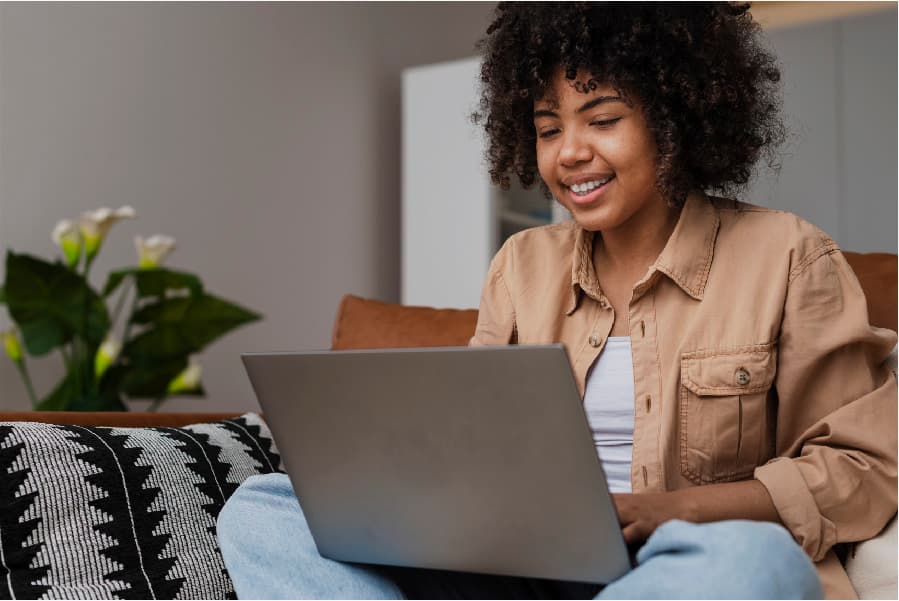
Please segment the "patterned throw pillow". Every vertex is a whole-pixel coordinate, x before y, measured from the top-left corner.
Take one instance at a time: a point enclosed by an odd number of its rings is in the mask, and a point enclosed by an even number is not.
[[[218,513],[239,484],[251,475],[284,470],[267,426],[259,416],[251,413],[234,419],[179,428],[123,428],[70,426],[16,422],[0,423],[0,598],[97,599],[121,598],[160,599],[202,598],[211,599],[234,598],[234,591],[217,546],[215,526]]]

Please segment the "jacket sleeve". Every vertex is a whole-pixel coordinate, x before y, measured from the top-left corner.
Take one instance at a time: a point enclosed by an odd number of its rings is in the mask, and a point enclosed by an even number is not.
[[[515,342],[516,332],[515,313],[511,297],[504,274],[509,266],[511,241],[507,241],[497,253],[491,262],[482,290],[479,307],[478,319],[474,335],[469,342],[469,346],[504,345]]]
[[[869,325],[865,296],[852,270],[832,241],[811,254],[792,270],[781,324],[776,381],[777,405],[776,458],[755,470],[755,476],[767,489],[785,526],[813,560],[820,560],[835,543],[864,540],[876,534],[897,510],[897,381],[884,361],[896,343],[896,333]]]

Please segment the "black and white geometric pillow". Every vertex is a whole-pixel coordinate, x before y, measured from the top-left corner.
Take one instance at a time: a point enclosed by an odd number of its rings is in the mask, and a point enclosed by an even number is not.
[[[0,422],[0,599],[197,599],[234,598],[234,592],[217,544],[215,526],[219,511],[241,482],[251,475],[284,470],[268,428],[260,416],[253,413],[220,422],[175,428],[122,428],[69,426],[16,422]]]

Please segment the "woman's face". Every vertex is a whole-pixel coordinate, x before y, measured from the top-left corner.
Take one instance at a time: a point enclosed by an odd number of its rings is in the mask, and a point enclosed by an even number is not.
[[[566,207],[583,228],[594,231],[611,231],[622,226],[636,226],[648,216],[666,208],[667,204],[656,188],[655,162],[657,148],[639,106],[628,104],[610,85],[602,84],[585,93],[575,90],[574,82],[565,79],[563,70],[559,70],[546,94],[534,104],[534,121],[537,137],[536,149],[539,173],[557,200]],[[587,82],[591,77],[586,73],[578,73],[577,81]]]

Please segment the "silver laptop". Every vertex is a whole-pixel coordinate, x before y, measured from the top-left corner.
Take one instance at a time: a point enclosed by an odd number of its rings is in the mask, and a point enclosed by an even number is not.
[[[243,354],[243,361],[321,555],[335,560],[598,583],[607,583],[631,569],[628,553],[565,351],[561,345]]]

